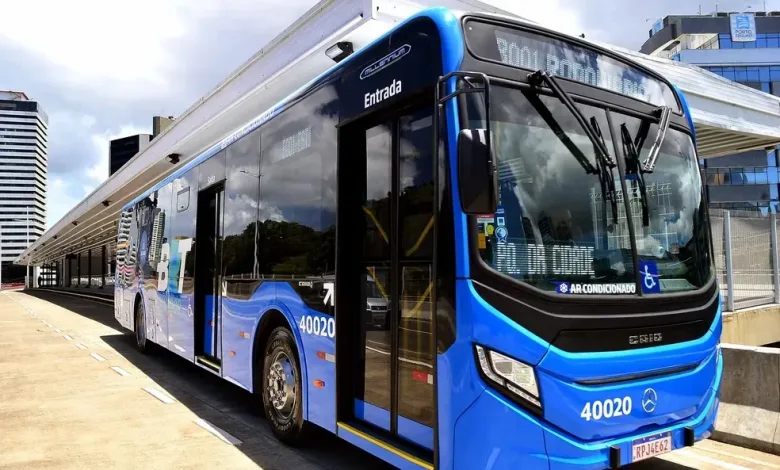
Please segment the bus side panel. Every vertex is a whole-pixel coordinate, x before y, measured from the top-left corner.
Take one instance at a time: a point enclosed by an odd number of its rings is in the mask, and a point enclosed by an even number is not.
[[[271,308],[276,298],[276,284],[272,282],[258,282],[256,287],[252,286],[252,292],[246,296],[240,296],[231,293],[230,287],[222,301],[223,327],[222,334],[223,352],[223,376],[228,380],[237,384],[250,391],[257,391],[262,386],[253,384],[253,350],[254,336],[264,313]],[[261,368],[263,355],[259,353],[257,359],[257,366]]]
[[[229,146],[226,152],[226,185],[224,235],[222,255],[223,375],[227,380],[256,392],[260,384],[253,384],[254,367],[262,367],[264,351],[254,351],[255,335],[264,315],[272,309],[282,312],[295,338],[300,361],[304,418],[335,432],[335,326],[332,293],[335,264],[336,176],[337,129],[340,105],[335,85],[325,85]],[[318,387],[312,387],[307,377],[313,368]],[[309,390],[315,390],[312,400],[307,399]]]
[[[157,206],[157,194],[156,191],[136,204],[136,214],[138,222],[138,259],[137,266],[139,291],[144,305],[146,336],[149,341],[159,344],[158,328],[160,317],[165,315],[167,311],[164,298],[158,298],[156,278],[157,278],[155,257],[159,250],[154,236],[155,228],[161,228],[159,217],[161,213]]]
[[[131,236],[133,221],[133,212],[132,208],[124,208],[120,214],[117,240],[115,278],[115,317],[122,326],[129,329],[132,327],[129,317],[129,313],[132,308],[132,304],[133,298],[127,287],[131,281],[130,276],[132,269],[130,262],[131,244],[132,243]]]
[[[194,299],[195,237],[198,186],[197,167],[193,169],[173,182],[172,199],[172,208],[173,218],[170,235],[170,260],[168,268],[168,318],[169,350],[194,362]]]
[[[165,348],[169,348],[168,307],[168,271],[170,256],[170,228],[173,220],[172,195],[173,185],[170,183],[158,190],[157,211],[153,226],[151,242],[152,246],[151,261],[151,267],[153,271],[149,289],[156,297],[156,329],[155,342]]]
[[[276,307],[285,315],[296,338],[303,382],[302,398],[304,418],[335,433],[335,385],[334,343],[335,331],[333,289],[335,269],[336,197],[337,126],[341,102],[335,85],[329,84],[310,94],[260,127],[260,188],[255,241],[256,275],[276,284]]]
[[[132,330],[133,326],[131,315],[133,304],[134,295],[130,287],[117,285],[115,288],[115,317],[121,326],[129,330]]]
[[[253,369],[262,367],[266,345],[258,345],[257,360],[253,362],[254,337],[265,314],[271,310],[279,311],[284,315],[295,338],[301,368],[304,418],[332,432],[336,432],[335,405],[335,324],[333,317],[310,308],[300,295],[298,283],[279,282],[267,281],[261,284],[247,300],[232,298],[223,298],[223,347],[226,352],[223,364],[224,378],[249,390],[261,393],[261,384],[253,384]],[[311,287],[316,299],[322,304],[324,297],[319,294],[322,285]],[[313,386],[315,382],[323,386]]]
[[[121,324],[132,331],[135,325],[134,313],[135,303],[135,299],[137,292],[137,262],[138,242],[137,215],[135,206],[128,209],[127,247],[122,275],[122,282],[123,286],[122,295]]]
[[[303,347],[299,352],[302,371],[305,367],[309,378],[303,387],[308,407],[308,420],[332,432],[336,432],[335,402],[336,398],[335,361],[335,318],[322,312],[318,310],[329,310],[324,302],[329,300],[323,289],[323,282],[311,282],[311,288],[305,281],[300,284],[294,280],[289,283],[278,283],[277,292],[277,300],[288,308],[294,320],[293,330]],[[301,295],[308,293],[309,302],[304,302]]]

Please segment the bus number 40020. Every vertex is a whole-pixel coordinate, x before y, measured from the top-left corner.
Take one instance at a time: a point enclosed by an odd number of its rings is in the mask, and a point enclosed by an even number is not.
[[[335,337],[335,318],[328,318],[306,315],[301,318],[299,325],[301,331],[305,334],[314,335],[316,336]]]
[[[587,421],[597,420],[630,415],[632,408],[632,399],[627,396],[623,398],[617,398],[601,401],[587,402],[584,407],[581,413],[581,417]]]

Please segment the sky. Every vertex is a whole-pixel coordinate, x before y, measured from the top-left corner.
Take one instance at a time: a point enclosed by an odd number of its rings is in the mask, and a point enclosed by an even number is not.
[[[40,103],[49,116],[49,182],[47,226],[51,226],[108,177],[108,143],[111,139],[139,133],[151,133],[152,115],[178,116],[212,89],[300,15],[316,4],[318,0],[286,0],[282,3],[268,0],[143,0],[123,1],[85,0],[29,0],[3,4],[3,17],[14,20],[0,22],[0,90],[22,91]],[[659,0],[638,2],[622,0],[484,0],[558,30],[638,50],[656,19],[672,14],[712,13],[717,3],[692,0]],[[718,11],[754,10],[780,9],[780,0],[756,1],[717,1]]]

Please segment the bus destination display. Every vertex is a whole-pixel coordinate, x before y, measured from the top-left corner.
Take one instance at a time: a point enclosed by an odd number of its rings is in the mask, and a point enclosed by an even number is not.
[[[469,47],[476,56],[507,65],[532,71],[543,70],[555,76],[583,83],[611,91],[655,105],[667,105],[678,111],[676,102],[668,85],[635,68],[590,49],[541,35],[471,20],[465,24]]]

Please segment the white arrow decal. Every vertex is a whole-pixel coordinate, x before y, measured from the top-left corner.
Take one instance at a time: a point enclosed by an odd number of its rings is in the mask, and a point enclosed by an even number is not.
[[[330,304],[331,306],[335,306],[334,296],[333,295],[334,283],[330,282],[328,283],[324,283],[323,285],[326,291],[327,291],[325,296],[323,302],[327,305],[330,299]]]

